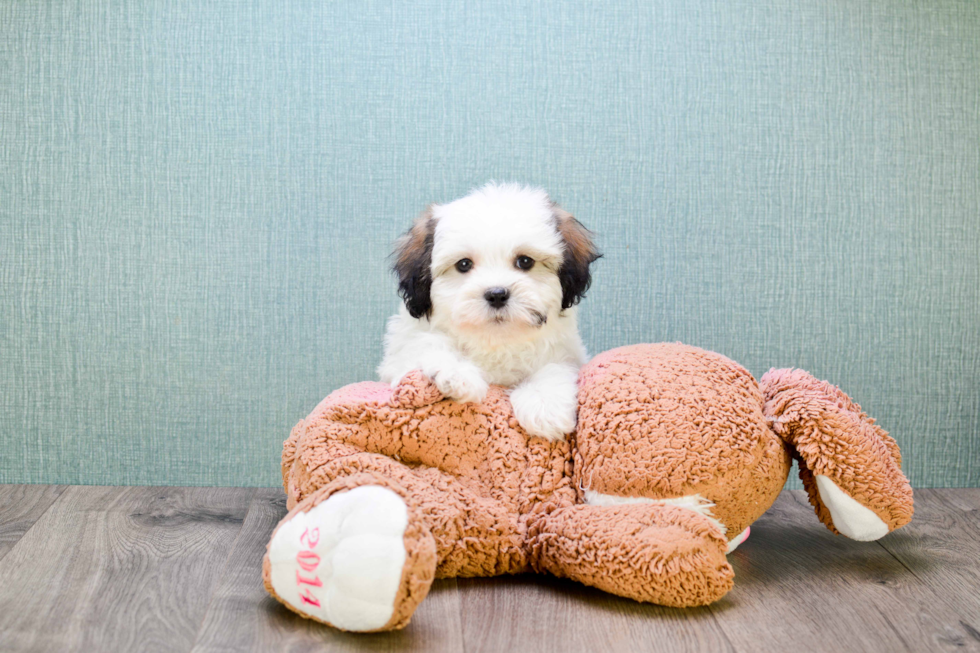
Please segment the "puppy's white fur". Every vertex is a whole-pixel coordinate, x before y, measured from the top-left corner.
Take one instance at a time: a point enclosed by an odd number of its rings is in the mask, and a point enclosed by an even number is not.
[[[490,384],[507,385],[516,418],[529,434],[555,440],[574,430],[576,421],[578,369],[588,358],[577,329],[575,303],[588,286],[588,266],[597,256],[586,229],[552,202],[544,190],[511,184],[499,185],[491,183],[451,203],[432,206],[398,246],[396,267],[405,304],[388,322],[384,358],[377,372],[382,380],[396,385],[405,374],[417,368],[434,380],[442,393],[461,402],[482,402]],[[489,288],[504,288],[511,294],[503,308],[494,308],[484,296]],[[535,260],[530,270],[520,270],[515,261],[523,255]],[[460,272],[455,265],[464,258],[473,262],[470,271]],[[577,265],[578,275],[567,274],[571,265]]]

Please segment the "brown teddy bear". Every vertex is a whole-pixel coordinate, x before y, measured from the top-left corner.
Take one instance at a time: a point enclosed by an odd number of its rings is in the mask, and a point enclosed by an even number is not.
[[[283,449],[282,471],[290,509],[272,535],[262,567],[267,591],[297,613],[347,631],[378,631],[404,627],[436,577],[500,575],[532,571],[553,573],[635,600],[682,607],[711,603],[731,590],[734,574],[725,556],[748,535],[749,525],[768,509],[784,485],[794,456],[818,517],[830,530],[861,540],[875,540],[911,520],[913,492],[901,470],[898,445],[840,390],[799,370],[771,370],[758,383],[743,367],[718,354],[679,344],[626,346],[600,354],[580,371],[578,431],[566,441],[551,442],[526,435],[514,418],[505,389],[493,386],[482,404],[461,404],[445,398],[421,373],[413,373],[395,388],[373,382],[354,384],[334,392],[294,428]]]

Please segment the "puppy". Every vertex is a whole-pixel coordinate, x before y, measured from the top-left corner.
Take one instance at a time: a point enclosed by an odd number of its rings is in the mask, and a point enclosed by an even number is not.
[[[394,267],[404,305],[387,323],[384,358],[378,370],[381,380],[395,385],[407,373],[417,368],[433,380],[443,394],[461,402],[482,402],[490,384],[507,385],[516,419],[529,434],[555,440],[574,430],[576,423],[578,369],[588,359],[577,328],[575,306],[591,284],[590,266],[600,255],[593,244],[592,234],[571,215],[557,206],[541,188],[490,183],[449,204],[431,205],[396,244]]]

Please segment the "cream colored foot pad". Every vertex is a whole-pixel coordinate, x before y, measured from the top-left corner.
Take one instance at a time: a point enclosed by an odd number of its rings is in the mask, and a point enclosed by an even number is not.
[[[362,486],[349,491],[336,494],[306,512],[300,512],[278,529],[270,545],[271,582],[276,593],[297,610],[342,629],[353,631],[373,630],[386,625],[392,616],[406,558],[403,539],[408,520],[406,504],[395,492],[378,486]]]
[[[816,483],[820,499],[828,509],[835,527],[840,533],[852,539],[860,541],[871,541],[879,539],[889,532],[888,526],[872,511],[848,495],[829,477],[821,475],[816,475]]]

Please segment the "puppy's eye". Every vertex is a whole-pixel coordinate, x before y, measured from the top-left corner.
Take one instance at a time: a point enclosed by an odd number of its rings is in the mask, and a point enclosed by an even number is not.
[[[518,269],[525,270],[530,270],[534,266],[535,262],[531,257],[524,255],[520,255],[515,260],[515,265]]]
[[[455,267],[458,272],[462,273],[466,273],[472,269],[473,265],[472,259],[464,258],[456,262]]]

